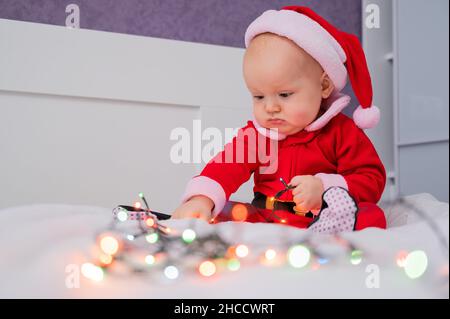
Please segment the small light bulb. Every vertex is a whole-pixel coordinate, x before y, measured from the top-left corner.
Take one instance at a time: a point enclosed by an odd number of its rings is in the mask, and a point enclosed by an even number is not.
[[[89,279],[98,282],[104,279],[104,273],[102,268],[92,264],[93,263],[84,263],[81,267],[81,272],[83,276]]]
[[[99,258],[99,260],[101,264],[106,266],[111,264],[113,260],[112,256],[105,254],[101,254]]]
[[[191,229],[187,229],[183,231],[182,236],[183,241],[187,243],[190,243],[194,241],[196,237],[196,232]]]
[[[141,203],[137,201],[137,202],[134,203],[134,207],[137,209],[140,209],[142,205],[141,204]]]
[[[149,227],[153,227],[155,224],[155,222],[153,218],[150,218],[146,219],[146,225]]]
[[[119,248],[119,243],[117,239],[111,236],[107,235],[107,236],[102,237],[100,241],[100,247],[103,252],[108,255],[114,255],[118,252]]]
[[[359,265],[362,261],[362,256],[363,254],[361,250],[353,250],[351,254],[351,258],[350,260],[351,264],[355,265]]]
[[[206,277],[209,277],[215,274],[216,270],[216,266],[213,262],[208,260],[209,261],[205,261],[200,264],[199,269],[200,274]]]
[[[270,261],[274,260],[277,254],[275,250],[271,249],[267,249],[269,250],[266,250],[265,254],[265,258],[269,261]]]
[[[159,237],[157,233],[154,233],[146,235],[146,237],[145,237],[148,243],[153,244],[157,242]]]
[[[124,210],[120,210],[117,214],[117,219],[122,222],[126,221],[128,218],[128,213]]]
[[[412,252],[408,254],[405,261],[404,270],[407,276],[412,279],[416,279],[422,276],[425,272],[427,268],[428,264],[428,260],[427,256],[425,252],[420,250],[417,250]]]
[[[229,259],[227,263],[227,268],[231,271],[237,271],[240,267],[240,263],[238,259],[234,258],[230,259]]]
[[[288,251],[288,260],[292,267],[297,268],[301,268],[307,265],[309,262],[311,254],[308,248],[302,245],[295,245],[297,246],[292,246]]]
[[[172,266],[168,266],[164,269],[164,273],[167,278],[172,279],[172,280],[177,278],[179,276],[179,272],[177,268],[176,267],[171,265]]]
[[[229,246],[226,253],[226,257],[231,258],[237,257],[236,256],[236,246]]]
[[[247,207],[243,204],[236,204],[232,209],[231,214],[234,221],[242,222],[246,220],[248,216],[248,211]]]
[[[147,255],[145,258],[145,262],[149,265],[153,265],[155,262],[155,257],[152,255]]]
[[[249,250],[247,246],[242,244],[241,244],[236,247],[236,256],[241,258],[245,258],[249,253]]]

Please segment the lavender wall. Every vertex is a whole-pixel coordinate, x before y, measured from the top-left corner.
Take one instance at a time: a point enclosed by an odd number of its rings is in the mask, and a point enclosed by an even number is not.
[[[307,5],[345,31],[361,36],[361,0],[313,0],[291,1],[269,0],[0,0],[0,18],[26,21],[59,25],[65,25],[66,14],[65,9],[68,4],[75,3],[80,7],[80,24],[81,28],[188,41],[238,47],[244,47],[243,36],[249,23],[264,11],[268,9],[278,9],[286,5]]]

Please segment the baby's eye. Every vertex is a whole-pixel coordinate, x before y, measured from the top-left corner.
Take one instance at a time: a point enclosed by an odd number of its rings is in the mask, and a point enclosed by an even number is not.
[[[283,98],[286,98],[292,95],[294,93],[280,93],[279,96]]]
[[[259,100],[261,100],[265,97],[261,96],[254,96],[254,99]]]

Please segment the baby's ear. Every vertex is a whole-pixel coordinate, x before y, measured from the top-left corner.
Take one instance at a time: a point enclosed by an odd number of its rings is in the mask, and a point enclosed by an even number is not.
[[[323,99],[327,99],[332,93],[335,87],[332,81],[326,72],[323,72],[322,76],[321,77],[322,97]]]

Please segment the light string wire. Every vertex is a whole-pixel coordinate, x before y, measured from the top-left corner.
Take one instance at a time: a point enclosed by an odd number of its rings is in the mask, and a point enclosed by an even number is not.
[[[196,237],[196,219],[192,219],[189,224],[189,229],[195,234],[195,238],[187,242],[183,236],[160,223],[156,215],[152,213],[144,196],[140,192],[140,196],[147,209],[126,210],[131,207],[122,205],[113,209],[114,217],[108,228],[104,231],[96,233],[97,239],[106,233],[111,232],[119,236],[124,248],[113,255],[110,263],[101,267],[106,271],[115,261],[123,262],[134,272],[147,272],[155,267],[143,266],[135,266],[141,263],[134,262],[130,255],[135,250],[144,251],[146,255],[156,256],[165,255],[162,262],[158,262],[159,266],[166,267],[172,264],[183,268],[183,263],[188,259],[194,257],[204,261],[221,259],[236,260],[236,256],[229,255],[230,248],[238,245],[227,241],[220,235],[218,229],[200,237]],[[301,245],[305,246],[315,260],[329,260],[330,256],[321,252],[321,245],[311,241],[312,234],[309,230],[301,240],[291,240],[283,227],[283,236],[280,237],[281,249],[285,250],[290,247]],[[428,224],[437,238],[446,256],[448,257],[448,242],[436,222],[421,210],[403,199],[403,197],[391,202],[391,206],[400,203],[415,213]],[[354,252],[362,252],[350,241],[337,234],[326,237],[332,239],[337,245],[342,247],[353,256]],[[120,227],[125,221],[137,221],[136,229],[132,231],[122,231]],[[277,193],[275,198],[279,199],[284,193],[294,188],[288,185],[281,179],[285,188]],[[138,243],[144,236],[148,242],[143,245]],[[176,255],[169,253],[181,244]],[[275,204],[271,213],[280,220],[282,219],[275,214]],[[125,220],[121,220],[120,213],[122,217],[126,214]],[[153,236],[150,241],[147,236]]]
[[[123,207],[131,207],[122,205],[113,209],[114,218],[107,230],[102,232],[97,232],[97,238],[101,237],[102,234],[110,232],[117,235],[124,248],[112,256],[111,262],[107,265],[102,266],[103,270],[108,270],[111,265],[116,261],[125,263],[133,272],[140,272],[149,271],[155,267],[141,266],[135,266],[142,263],[137,262],[133,262],[132,253],[136,250],[145,252],[147,256],[151,255],[154,258],[162,254],[167,255],[162,258],[164,262],[160,262],[159,266],[166,267],[170,265],[176,265],[181,268],[186,260],[195,256],[204,261],[221,259],[238,260],[237,256],[229,254],[231,247],[235,248],[240,245],[226,241],[219,233],[218,229],[195,239],[188,243],[183,241],[183,236],[172,230],[160,222],[150,209],[140,209],[136,211],[127,210]],[[281,244],[281,249],[285,250],[290,247],[300,245],[305,246],[311,254],[313,258],[323,260],[328,258],[320,251],[320,248],[310,240],[310,234],[306,234],[302,240],[286,240],[286,237]],[[126,214],[126,221],[137,221],[137,230],[133,231],[120,231],[121,226],[125,221],[119,218],[120,214]],[[355,249],[353,245],[344,240],[336,241],[338,245],[346,247],[347,250],[351,251]],[[146,236],[153,236],[149,242],[143,245],[138,243],[143,237],[150,238]],[[189,229],[196,233],[196,223],[194,219],[190,222]],[[183,245],[176,255],[170,254],[180,243]]]

